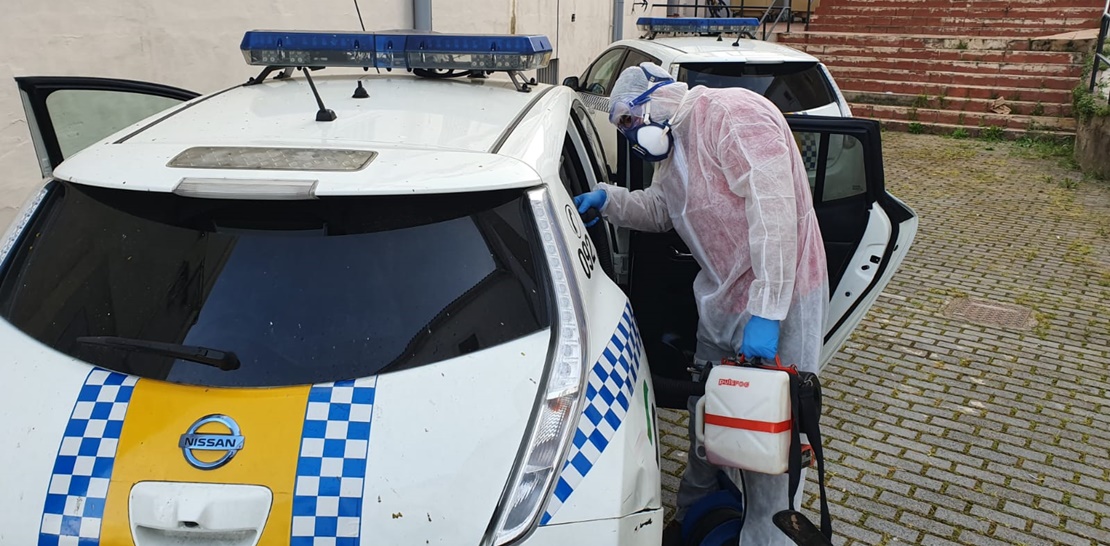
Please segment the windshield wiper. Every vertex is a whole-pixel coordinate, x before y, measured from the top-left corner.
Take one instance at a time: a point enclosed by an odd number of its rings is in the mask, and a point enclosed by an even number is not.
[[[232,351],[224,351],[203,347],[159,342],[130,338],[107,336],[86,336],[76,338],[77,343],[100,346],[123,350],[156,354],[199,363],[218,368],[223,371],[232,371],[240,368],[239,358]]]

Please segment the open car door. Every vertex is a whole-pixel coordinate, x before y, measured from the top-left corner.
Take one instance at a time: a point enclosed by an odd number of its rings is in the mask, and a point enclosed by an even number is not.
[[[20,77],[15,79],[19,88],[38,161],[44,178],[51,176],[53,170],[65,159],[92,144],[130,125],[198,96],[195,92],[158,84],[125,80],[78,77]]]
[[[831,298],[821,361],[822,368],[848,338],[898,268],[916,234],[917,219],[913,211],[886,192],[879,124],[872,120],[807,116],[786,116],[804,155],[827,257]],[[674,230],[666,233],[630,232],[630,273],[628,291],[650,363],[660,406],[685,409],[688,395],[701,395],[704,386],[691,382],[689,370],[696,345],[697,312],[692,292],[693,281],[700,268]],[[627,168],[630,189],[640,189],[651,182],[650,165],[633,159],[622,149],[621,160]]]

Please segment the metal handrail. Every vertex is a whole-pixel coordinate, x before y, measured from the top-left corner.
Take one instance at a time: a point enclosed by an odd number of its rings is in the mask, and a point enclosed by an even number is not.
[[[759,20],[762,27],[762,39],[766,40],[778,25],[785,17],[787,33],[791,30],[792,19],[791,0],[772,0]],[[719,10],[723,9],[730,15],[737,9],[741,15],[747,8],[744,0],[740,0],[739,6],[734,6],[721,0],[706,0],[704,4],[697,3],[693,4],[654,3],[649,5],[651,9],[663,7],[668,8],[694,8],[694,16],[697,17],[701,9],[706,9],[706,16],[718,17]],[[809,18],[812,12],[812,0],[809,0],[807,6],[807,16],[806,27],[808,30]],[[647,0],[634,5],[648,7]],[[777,10],[776,16],[768,24],[771,14]]]
[[[1099,73],[1104,63],[1110,68],[1110,57],[1103,55],[1103,50],[1110,32],[1110,0],[1107,0],[1106,6],[1100,20],[1100,31],[1098,41],[1097,39],[1094,55],[1094,60],[1092,68],[1091,81],[1089,90],[1093,93],[1096,91],[1098,78]],[[1108,97],[1108,103],[1110,103],[1110,97]]]
[[[649,6],[653,9],[662,7],[669,8],[694,8],[694,17],[698,17],[700,9],[705,9],[707,17],[720,17],[716,14],[721,10],[725,10],[727,14],[732,7],[721,0],[708,0],[703,4],[699,3],[691,4],[654,3]],[[648,6],[646,1],[636,5]],[[743,4],[742,0],[741,9]]]
[[[773,0],[763,15],[760,19],[762,26],[762,39],[766,40],[768,35],[772,33],[782,19],[784,14],[787,16],[787,32],[789,32],[792,18],[790,15],[790,0],[781,0],[786,6],[778,6],[780,0]],[[779,9],[777,15],[768,27],[767,21],[771,13],[775,8]]]

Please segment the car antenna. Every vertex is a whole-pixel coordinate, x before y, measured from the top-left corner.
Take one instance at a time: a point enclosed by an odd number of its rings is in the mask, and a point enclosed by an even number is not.
[[[310,74],[311,67],[298,67],[304,74],[309,84],[319,108],[316,117],[316,122],[330,122],[338,118],[334,111],[326,108]]]
[[[365,32],[366,30],[358,3],[358,0],[353,0],[356,11],[362,31]]]

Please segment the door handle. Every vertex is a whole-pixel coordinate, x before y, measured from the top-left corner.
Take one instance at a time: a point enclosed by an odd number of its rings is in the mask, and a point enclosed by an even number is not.
[[[671,248],[670,246],[671,256],[673,259],[688,260],[693,260],[693,256],[692,253],[685,253],[680,251],[672,246]]]

